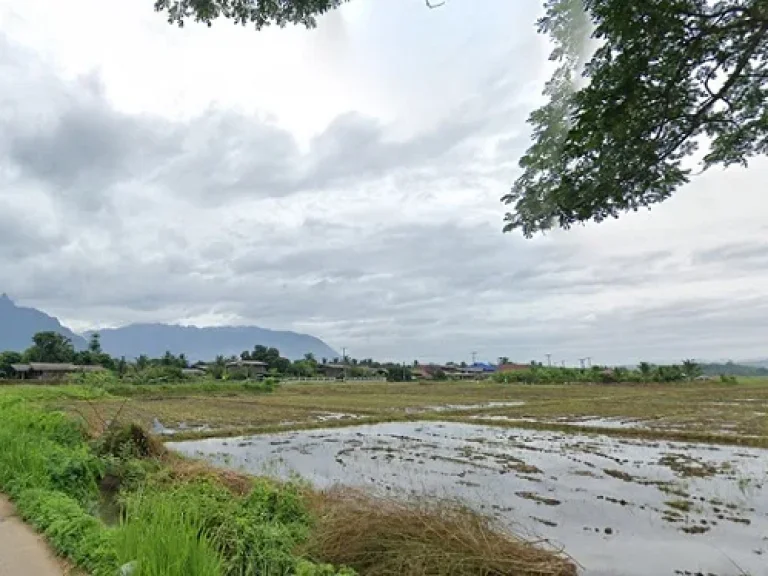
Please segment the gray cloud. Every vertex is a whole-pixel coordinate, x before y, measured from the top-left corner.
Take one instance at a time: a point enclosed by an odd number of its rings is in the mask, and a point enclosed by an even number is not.
[[[305,330],[359,355],[402,359],[462,359],[473,349],[490,359],[503,354],[525,362],[548,351],[573,363],[585,355],[607,362],[754,354],[768,318],[766,251],[758,240],[724,238],[719,246],[695,250],[697,235],[684,236],[682,218],[666,229],[603,226],[527,241],[500,233],[503,208],[497,201],[514,178],[516,157],[529,141],[524,119],[535,69],[525,61],[496,70],[441,122],[409,131],[354,111],[341,114],[303,147],[289,131],[264,116],[215,107],[186,120],[125,113],[114,106],[97,74],[66,80],[37,55],[19,48],[0,35],[0,291],[88,327],[142,321],[221,321]]]
[[[0,80],[0,105],[13,112],[0,117],[0,149],[22,176],[47,186],[56,197],[93,211],[109,203],[116,187],[123,185],[155,186],[180,196],[214,204],[233,194],[253,198],[279,197],[303,191],[329,189],[387,175],[392,177],[415,167],[438,170],[447,166],[451,152],[471,153],[465,146],[491,125],[495,117],[480,113],[485,106],[476,99],[468,101],[456,115],[435,127],[404,139],[391,137],[386,126],[359,113],[343,113],[311,141],[308,152],[302,153],[290,132],[262,118],[230,110],[210,109],[188,121],[172,121],[157,117],[124,114],[111,106],[98,75],[90,75],[64,83],[53,70],[44,66],[34,55],[17,47],[0,34],[0,49],[5,73]],[[41,115],[38,94],[48,95]],[[485,97],[499,97],[498,87]]]
[[[768,269],[768,243],[742,242],[738,243],[731,243],[711,249],[696,251],[693,255],[693,263],[703,265],[719,265],[734,268],[761,269]]]

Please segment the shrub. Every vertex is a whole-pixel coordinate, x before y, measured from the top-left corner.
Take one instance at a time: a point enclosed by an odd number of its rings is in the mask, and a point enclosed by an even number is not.
[[[156,457],[165,453],[165,449],[161,442],[152,436],[139,424],[127,424],[113,423],[99,438],[97,442],[97,450],[104,455],[109,455],[119,458],[141,458]]]
[[[55,550],[61,555],[69,558],[95,576],[112,576],[117,570],[117,556],[112,538],[113,534],[96,518],[86,513],[76,500],[60,492],[40,489],[30,489],[19,494],[16,503],[21,517],[30,522],[45,535]]]
[[[120,379],[116,373],[110,370],[102,370],[104,371],[92,372],[85,372],[73,374],[67,376],[67,381],[72,384],[93,387],[103,387],[113,385],[119,383]]]
[[[51,451],[46,460],[46,472],[50,480],[51,489],[57,490],[74,498],[83,505],[87,505],[95,500],[98,494],[98,488],[99,482],[104,472],[104,463],[91,453],[87,446],[83,445],[75,449]]]

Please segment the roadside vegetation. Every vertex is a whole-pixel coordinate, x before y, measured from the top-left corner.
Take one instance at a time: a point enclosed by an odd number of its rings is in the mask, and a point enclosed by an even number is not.
[[[386,504],[362,494],[318,493],[300,482],[282,483],[222,471],[167,453],[160,442],[138,425],[128,424],[119,415],[97,436],[89,434],[84,424],[71,414],[48,409],[50,402],[100,402],[113,396],[100,387],[29,387],[0,387],[0,489],[14,500],[21,516],[42,532],[57,552],[91,575],[115,575],[121,567],[137,576],[255,576],[446,575],[575,575],[575,565],[559,554],[497,530],[488,520],[470,511],[436,504],[434,508],[404,504]],[[365,530],[349,530],[359,521],[365,521]],[[412,528],[417,519],[421,529]]]

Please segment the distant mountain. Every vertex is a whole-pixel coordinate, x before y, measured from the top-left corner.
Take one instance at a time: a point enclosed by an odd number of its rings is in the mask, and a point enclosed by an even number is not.
[[[113,356],[133,358],[143,354],[153,357],[160,357],[168,350],[175,354],[184,353],[191,361],[212,359],[219,355],[229,356],[253,349],[256,344],[277,348],[282,356],[292,359],[300,359],[307,353],[313,353],[317,359],[339,357],[338,353],[318,338],[305,334],[287,331],[274,331],[254,326],[202,328],[160,324],[135,324],[119,328],[100,330],[102,349]],[[85,349],[92,331],[80,336],[60,324],[59,320],[36,309],[17,306],[5,293],[0,298],[0,351],[23,351],[30,347],[34,333],[45,331],[55,331],[71,339],[76,349]]]
[[[237,355],[246,350],[252,350],[256,344],[277,348],[282,356],[292,359],[300,359],[307,353],[313,353],[317,359],[339,357],[339,354],[318,338],[305,334],[287,331],[274,331],[254,326],[232,327],[199,327],[159,324],[133,324],[121,328],[100,330],[101,344],[104,351],[114,356],[125,356],[129,358],[135,358],[142,354],[152,357],[160,357],[168,350],[175,354],[183,353],[192,361],[214,359],[216,355]],[[90,333],[84,335],[89,338]]]
[[[17,306],[6,294],[1,294],[0,299],[0,351],[24,351],[32,345],[32,338],[36,332],[53,331],[63,335],[71,340],[76,349],[84,349],[87,345],[86,340],[60,324],[59,320],[36,309]]]

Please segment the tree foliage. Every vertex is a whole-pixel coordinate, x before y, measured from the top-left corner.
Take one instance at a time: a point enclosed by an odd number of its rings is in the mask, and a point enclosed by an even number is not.
[[[167,13],[169,22],[181,26],[188,20],[202,22],[210,26],[214,20],[221,18],[232,19],[235,23],[243,25],[252,24],[258,30],[271,25],[283,27],[289,24],[296,24],[311,28],[316,27],[316,17],[339,6],[348,0],[182,0],[155,0],[155,11]]]
[[[710,142],[700,166],[704,170],[716,165],[746,164],[750,157],[768,152],[768,2],[764,0],[648,0],[640,3],[621,0],[546,0],[546,14],[539,22],[539,31],[551,34],[556,46],[550,58],[560,64],[544,90],[549,102],[529,116],[534,142],[520,161],[522,174],[502,201],[514,207],[506,216],[505,231],[520,230],[527,237],[556,226],[565,228],[590,220],[599,221],[658,203],[669,197],[692,176],[692,162],[685,163],[698,149],[704,136]],[[591,28],[599,47],[584,68],[581,89],[577,85],[585,50],[585,41]]]
[[[28,362],[65,363],[70,363],[74,361],[76,353],[73,345],[70,339],[56,332],[50,331],[36,333],[33,337],[33,345],[24,352],[23,357],[23,361]]]
[[[534,142],[520,160],[521,174],[502,201],[513,208],[505,215],[505,232],[520,230],[527,237],[557,226],[565,228],[592,220],[597,222],[664,201],[690,179],[695,166],[687,161],[697,152],[704,137],[709,144],[700,165],[703,171],[713,166],[746,165],[751,157],[768,153],[768,1],[759,0],[544,0],[545,14],[538,22],[538,32],[549,34],[556,45],[550,57],[559,65],[543,90],[548,102],[530,115]],[[317,16],[343,5],[347,0],[155,0],[155,10],[166,13],[170,22],[182,26],[190,20],[209,24],[220,17],[260,29],[272,25],[298,24],[314,28]],[[586,63],[590,35],[600,46]]]

